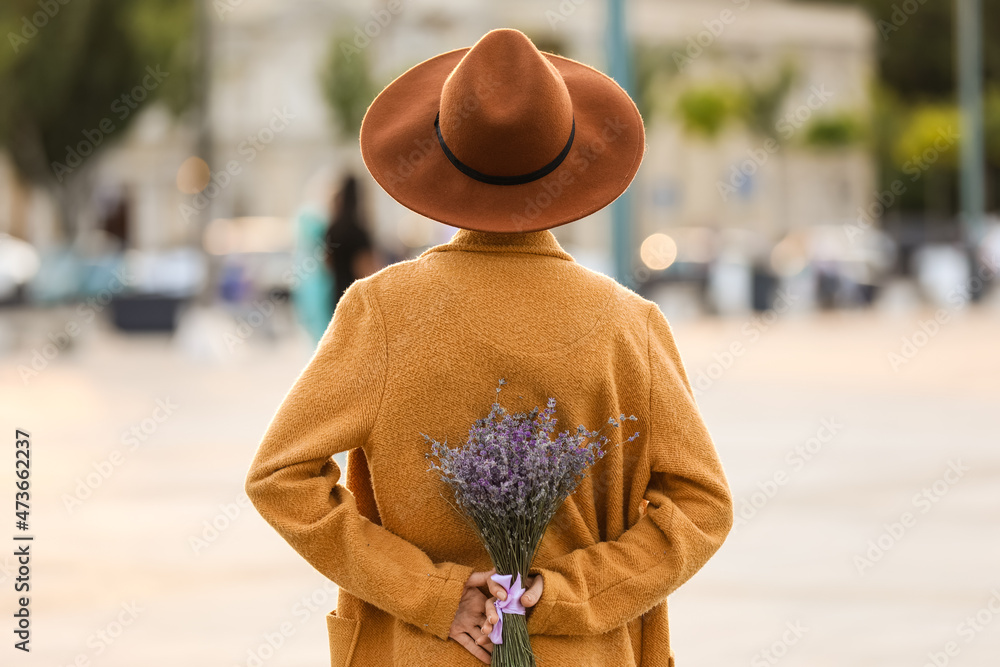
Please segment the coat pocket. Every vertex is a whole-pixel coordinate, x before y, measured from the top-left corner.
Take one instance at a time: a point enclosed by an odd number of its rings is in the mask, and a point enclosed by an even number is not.
[[[326,615],[332,667],[348,667],[354,654],[360,629],[360,624],[358,620],[338,616],[336,609]]]

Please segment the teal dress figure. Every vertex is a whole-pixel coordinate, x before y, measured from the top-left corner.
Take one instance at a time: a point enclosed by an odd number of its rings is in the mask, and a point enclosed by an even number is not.
[[[313,340],[314,344],[319,342],[333,316],[332,295],[335,287],[334,280],[324,260],[325,246],[324,238],[328,223],[326,212],[311,204],[305,204],[299,210],[296,217],[296,246],[294,254],[292,300],[298,320]]]

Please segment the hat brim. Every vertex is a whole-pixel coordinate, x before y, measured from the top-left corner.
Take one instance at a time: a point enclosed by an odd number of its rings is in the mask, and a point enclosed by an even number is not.
[[[464,48],[436,56],[409,69],[387,86],[373,101],[363,119],[360,136],[362,158],[377,183],[400,204],[424,216],[463,229],[496,232],[528,232],[546,229],[577,220],[604,208],[624,192],[636,174],[646,149],[642,118],[630,97],[613,79],[587,65],[552,54],[544,54],[562,75],[573,105],[576,132],[569,154],[555,170],[538,180],[518,185],[493,185],[472,179],[451,163],[438,142],[434,123],[444,82],[470,48]]]

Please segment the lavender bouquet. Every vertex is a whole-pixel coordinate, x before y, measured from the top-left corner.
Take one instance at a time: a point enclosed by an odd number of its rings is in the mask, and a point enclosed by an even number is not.
[[[451,448],[422,433],[440,463],[430,465],[453,490],[459,513],[467,519],[485,547],[497,572],[492,578],[509,591],[506,600],[497,602],[498,620],[489,636],[494,645],[491,665],[503,667],[534,667],[536,663],[530,644],[524,607],[519,602],[535,553],[548,525],[563,502],[575,489],[588,468],[604,455],[608,438],[580,425],[574,434],[565,431],[553,437],[556,426],[555,398],[549,398],[545,411],[536,407],[529,413],[510,414],[497,402],[504,380],[500,379],[496,392],[498,396],[488,416],[475,421],[469,432],[467,444],[460,448]],[[637,417],[621,414],[618,419],[610,418],[607,423],[616,427]],[[629,442],[639,436],[637,432],[624,442]]]

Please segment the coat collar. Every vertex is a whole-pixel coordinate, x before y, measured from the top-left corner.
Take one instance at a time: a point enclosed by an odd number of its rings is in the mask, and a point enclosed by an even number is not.
[[[458,229],[449,242],[431,247],[423,252],[419,257],[423,257],[432,252],[456,250],[488,252],[527,253],[552,256],[570,261],[576,260],[562,248],[555,236],[550,230],[516,233],[487,232],[463,229]]]

